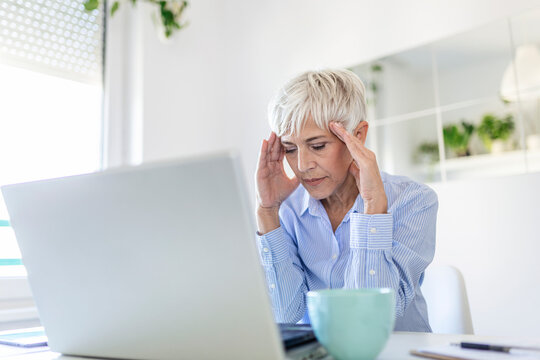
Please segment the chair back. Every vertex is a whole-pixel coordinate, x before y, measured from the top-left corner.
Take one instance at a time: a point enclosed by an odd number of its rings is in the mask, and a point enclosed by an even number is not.
[[[461,334],[473,334],[473,328],[471,314],[464,279],[460,271],[456,267],[445,265],[433,265],[426,269],[423,283],[421,289],[427,304],[429,321],[434,333]]]

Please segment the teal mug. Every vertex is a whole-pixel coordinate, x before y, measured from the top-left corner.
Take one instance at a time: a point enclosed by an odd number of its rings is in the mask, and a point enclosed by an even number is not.
[[[340,289],[313,291],[307,292],[307,306],[312,327],[318,340],[336,360],[372,360],[377,357],[384,347],[394,327],[395,315],[395,294],[393,289],[387,288],[374,288],[370,289]]]

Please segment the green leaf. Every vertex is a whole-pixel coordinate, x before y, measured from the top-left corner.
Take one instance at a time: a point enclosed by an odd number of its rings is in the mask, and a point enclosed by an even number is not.
[[[486,114],[483,118],[478,130],[479,135],[486,140],[494,140],[499,139],[504,140],[508,139],[513,132],[515,125],[512,114],[509,114],[503,118],[500,118],[492,114]]]
[[[112,17],[117,10],[118,10],[119,6],[119,1],[115,1],[112,6],[110,12],[110,13]]]
[[[371,66],[371,70],[374,72],[378,72],[382,71],[382,65],[381,65],[377,63]]]
[[[163,24],[166,26],[168,26],[174,22],[174,16],[172,12],[166,9],[162,8],[161,11],[161,15]]]
[[[454,150],[458,156],[464,156],[469,154],[469,144],[470,138],[474,130],[474,125],[462,120],[460,124],[452,124],[448,125],[443,128],[443,136],[445,145]]]
[[[91,11],[97,9],[99,5],[99,0],[86,0],[84,4],[85,10],[87,11]]]

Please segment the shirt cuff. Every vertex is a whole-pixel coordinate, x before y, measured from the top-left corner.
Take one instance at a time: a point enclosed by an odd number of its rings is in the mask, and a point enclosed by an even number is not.
[[[257,235],[259,251],[263,265],[273,265],[273,264],[284,260],[288,258],[288,249],[286,236],[282,227],[280,227],[263,235]]]
[[[371,214],[352,213],[350,216],[351,223],[350,232],[350,248],[361,249],[365,249],[382,250],[391,249],[393,240],[393,214]]]

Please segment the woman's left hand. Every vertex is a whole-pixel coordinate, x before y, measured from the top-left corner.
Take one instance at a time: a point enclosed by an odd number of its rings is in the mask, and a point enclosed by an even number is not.
[[[380,214],[387,213],[387,199],[380,173],[377,163],[375,154],[364,146],[362,141],[348,132],[341,123],[335,122],[331,122],[329,128],[339,139],[345,143],[353,159],[349,170],[354,177],[361,196],[364,202],[364,214]]]

